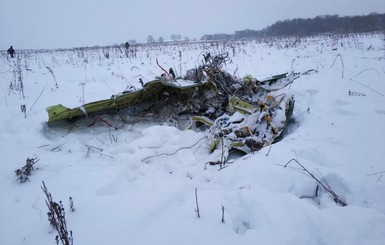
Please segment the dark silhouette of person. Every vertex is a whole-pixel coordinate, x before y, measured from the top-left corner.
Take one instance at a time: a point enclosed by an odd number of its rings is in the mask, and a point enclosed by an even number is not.
[[[125,44],[125,48],[128,49],[129,49],[129,43],[127,41]]]
[[[14,58],[15,51],[11,45],[10,47],[7,51],[7,53],[12,57],[10,58]]]

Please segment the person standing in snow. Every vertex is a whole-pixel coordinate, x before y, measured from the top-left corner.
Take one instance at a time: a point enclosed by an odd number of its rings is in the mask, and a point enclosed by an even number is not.
[[[125,52],[127,59],[129,56],[129,46],[130,46],[128,42],[127,42],[124,44],[125,48]]]
[[[7,53],[12,57],[10,58],[14,58],[15,51],[11,45],[10,47],[7,51]]]

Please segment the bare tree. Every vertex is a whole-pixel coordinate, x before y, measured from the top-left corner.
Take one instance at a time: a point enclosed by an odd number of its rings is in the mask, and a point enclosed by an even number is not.
[[[154,37],[152,35],[148,35],[147,39],[147,43],[154,43],[155,41]]]

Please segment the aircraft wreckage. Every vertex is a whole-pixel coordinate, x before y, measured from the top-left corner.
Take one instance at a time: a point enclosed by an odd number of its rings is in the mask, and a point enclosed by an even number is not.
[[[211,152],[220,148],[222,152],[221,162],[225,162],[229,153],[233,149],[237,149],[246,153],[258,150],[279,140],[288,124],[293,112],[295,102],[294,97],[290,97],[283,93],[278,95],[271,93],[286,87],[300,76],[295,73],[286,73],[259,80],[249,75],[241,79],[233,76],[221,69],[228,56],[228,53],[216,55],[212,58],[208,52],[200,67],[188,70],[184,78],[176,78],[170,68],[170,74],[159,65],[165,73],[161,76],[147,83],[140,89],[123,92],[108,99],[93,102],[71,109],[59,104],[46,108],[49,117],[48,122],[49,126],[57,125],[66,122],[72,123],[84,119],[88,120],[88,126],[94,125],[96,121],[100,120],[111,127],[119,128],[119,125],[124,125],[135,119],[136,121],[147,120],[168,122],[172,121],[179,126],[183,125],[190,129],[200,128],[205,125]]]

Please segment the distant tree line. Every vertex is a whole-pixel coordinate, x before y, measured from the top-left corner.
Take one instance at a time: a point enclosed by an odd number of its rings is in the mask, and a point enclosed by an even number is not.
[[[278,21],[272,25],[260,30],[252,30],[248,29],[240,31],[237,31],[233,34],[220,34],[206,35],[202,36],[201,40],[215,40],[238,39],[286,36],[309,36],[323,34],[327,33],[334,34],[362,33],[365,32],[385,32],[385,14],[370,13],[372,14],[360,16],[350,16],[340,17],[337,15],[325,15],[312,18],[302,19],[298,18],[290,20]]]
[[[154,39],[153,35],[148,35],[147,39],[147,43],[153,44],[154,43],[159,42],[157,43],[170,42],[177,42],[186,41],[186,42],[190,41],[190,38],[187,36],[186,35],[183,39],[182,36],[179,34],[172,34],[169,40],[165,40],[163,37],[159,37],[156,42],[155,37]],[[195,40],[194,38],[193,40]]]

